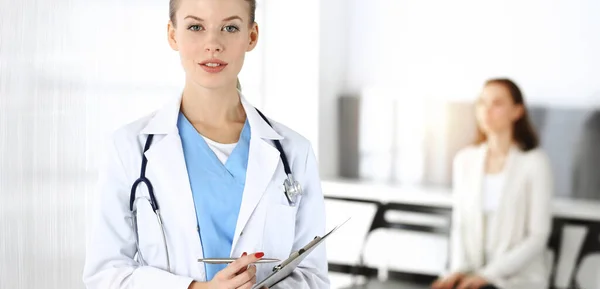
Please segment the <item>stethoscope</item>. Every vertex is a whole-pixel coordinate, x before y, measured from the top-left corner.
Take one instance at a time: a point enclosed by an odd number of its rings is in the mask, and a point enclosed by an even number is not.
[[[130,210],[132,214],[132,225],[134,232],[136,244],[138,260],[142,266],[147,265],[142,255],[139,244],[139,238],[137,222],[137,208],[136,204],[138,200],[142,199],[149,202],[156,217],[161,231],[167,262],[167,270],[171,273],[171,268],[169,258],[165,232],[161,215],[158,203],[155,197],[152,185],[149,179],[145,175],[147,164],[147,159],[144,153],[150,148],[154,135],[149,134],[144,146],[144,150],[141,167],[140,177],[132,184],[130,199]],[[287,158],[279,140],[273,140],[275,147],[279,151],[281,160],[287,177],[284,181],[284,193],[290,205],[295,207],[298,196],[302,194],[302,189],[299,182],[294,179]],[[136,197],[137,186],[142,183],[146,184],[149,197]],[[256,110],[264,121],[272,127],[271,123],[268,120],[257,108]]]

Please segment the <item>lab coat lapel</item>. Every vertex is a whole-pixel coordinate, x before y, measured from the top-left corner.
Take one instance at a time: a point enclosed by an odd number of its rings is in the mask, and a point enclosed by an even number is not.
[[[250,149],[247,170],[246,181],[241,205],[232,246],[232,251],[236,245],[243,230],[260,200],[275,172],[279,161],[279,154],[277,150],[270,145],[265,140],[252,138],[250,142]]]
[[[145,154],[148,160],[148,165],[157,172],[156,175],[161,176],[152,181],[155,187],[156,197],[159,204],[168,204],[171,208],[176,208],[177,212],[178,223],[186,227],[193,228],[197,227],[197,222],[195,208],[185,162],[181,141],[177,127],[177,119],[179,114],[181,102],[181,97],[178,97],[156,112],[142,131],[142,134],[156,134],[155,139],[150,148]],[[199,238],[197,245],[201,246]],[[160,186],[161,190],[156,189]]]
[[[242,203],[239,213],[232,245],[232,254],[245,227],[266,190],[280,162],[280,156],[279,152],[272,143],[274,139],[282,139],[258,114],[253,106],[246,102],[242,96],[242,103],[244,106],[250,126],[251,132],[248,161],[245,186],[242,199]]]
[[[179,218],[185,227],[193,227],[197,226],[196,216],[193,198],[182,148],[181,141],[179,135],[176,131],[169,134],[153,145],[146,153],[149,165],[152,164],[158,175],[162,176],[160,179],[160,187],[168,190],[162,191],[170,195],[167,202],[171,201],[171,206],[177,208]],[[156,197],[160,199],[158,192]],[[163,200],[167,197],[163,195]]]

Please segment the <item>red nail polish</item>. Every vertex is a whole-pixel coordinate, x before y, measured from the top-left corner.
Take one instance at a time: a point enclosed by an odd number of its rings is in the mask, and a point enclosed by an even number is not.
[[[262,252],[257,252],[259,253],[255,253],[255,256],[258,258],[262,258],[264,255],[264,253]]]
[[[247,252],[243,252],[242,256],[246,256],[247,254]]]

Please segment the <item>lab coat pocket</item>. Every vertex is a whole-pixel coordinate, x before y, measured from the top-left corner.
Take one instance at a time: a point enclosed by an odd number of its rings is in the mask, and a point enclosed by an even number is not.
[[[162,231],[157,218],[149,202],[143,199],[138,199],[136,203],[137,213],[137,222],[139,241],[139,250],[137,259],[141,264],[150,266],[165,270],[167,270],[166,254]],[[142,260],[140,260],[140,252]]]
[[[296,208],[292,206],[279,204],[273,204],[268,207],[266,216],[263,241],[264,245],[263,248],[265,255],[284,260],[288,258],[292,251],[293,245],[295,238]]]

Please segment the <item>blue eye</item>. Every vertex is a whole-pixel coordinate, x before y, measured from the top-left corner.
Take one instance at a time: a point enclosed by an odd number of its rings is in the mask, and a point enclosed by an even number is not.
[[[224,31],[232,33],[239,31],[239,28],[233,25],[228,25],[223,28]]]
[[[202,30],[202,27],[199,25],[190,25],[188,28],[188,30],[194,31],[198,31]]]

